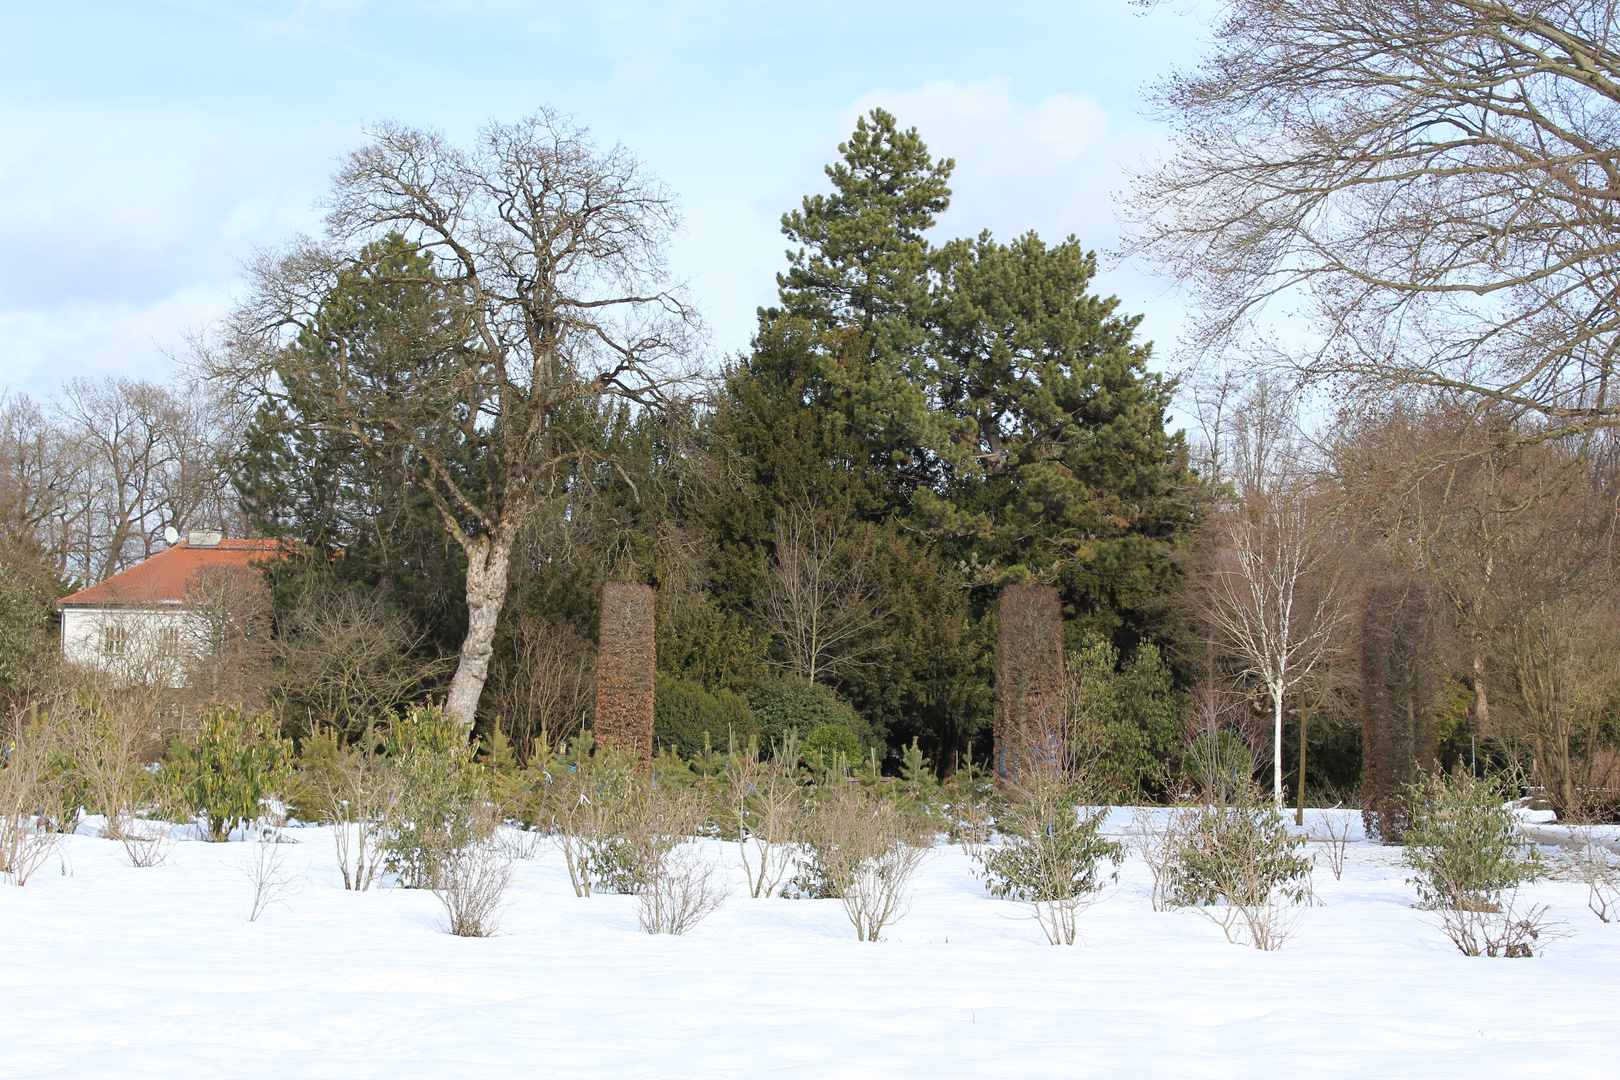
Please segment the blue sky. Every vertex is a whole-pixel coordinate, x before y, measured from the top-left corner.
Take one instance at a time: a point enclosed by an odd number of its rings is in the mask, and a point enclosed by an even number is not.
[[[691,280],[717,358],[746,347],[756,307],[772,300],[785,246],[778,218],[807,192],[826,189],[821,170],[862,111],[881,104],[918,129],[936,154],[956,158],[955,198],[938,231],[943,235],[1037,231],[1054,241],[1072,232],[1100,251],[1113,246],[1118,228],[1111,196],[1125,184],[1122,168],[1165,146],[1164,131],[1144,117],[1144,87],[1173,66],[1193,63],[1213,7],[1161,6],[1145,13],[1125,0],[765,3],[733,0],[596,4],[474,0],[103,0],[0,0],[0,385],[47,397],[68,377],[108,373],[163,378],[187,336],[221,314],[241,287],[240,265],[255,250],[320,227],[316,203],[339,156],[359,143],[361,125],[384,118],[438,128],[461,140],[490,118],[513,120],[545,102],[571,113],[605,142],[622,141],[679,194],[686,226],[671,255],[675,271]],[[1111,267],[1098,283],[1147,317],[1142,331],[1168,353],[1181,309],[1161,285],[1128,266]]]

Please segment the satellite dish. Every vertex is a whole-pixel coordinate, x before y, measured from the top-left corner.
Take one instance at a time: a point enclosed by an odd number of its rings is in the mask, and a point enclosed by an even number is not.
[[[170,525],[164,527],[163,533],[166,543],[170,545],[178,544],[180,538],[180,534],[174,526]]]

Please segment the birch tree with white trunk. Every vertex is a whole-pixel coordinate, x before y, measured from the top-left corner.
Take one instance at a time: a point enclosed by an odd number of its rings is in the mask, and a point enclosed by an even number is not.
[[[1273,791],[1279,811],[1283,804],[1282,741],[1286,697],[1323,662],[1342,614],[1327,539],[1303,493],[1286,491],[1268,496],[1253,495],[1225,514],[1214,526],[1214,547],[1208,565],[1198,577],[1200,614],[1241,666],[1241,675],[1258,680],[1265,689],[1273,711]]]
[[[465,559],[468,627],[445,703],[447,713],[470,726],[488,674],[495,632],[506,597],[510,559],[524,522],[543,500],[565,498],[572,473],[600,455],[569,421],[610,397],[656,407],[666,386],[681,380],[697,327],[695,316],[669,280],[663,251],[678,222],[672,197],[624,148],[602,149],[566,116],[546,110],[512,124],[490,123],[466,149],[434,132],[385,123],[368,129],[366,144],[349,155],[334,177],[324,240],[305,239],[253,266],[254,296],[239,309],[211,367],[216,375],[240,381],[283,426],[342,441],[427,495]],[[328,301],[341,284],[349,288],[341,310]],[[399,309],[402,294],[411,294],[414,313]]]

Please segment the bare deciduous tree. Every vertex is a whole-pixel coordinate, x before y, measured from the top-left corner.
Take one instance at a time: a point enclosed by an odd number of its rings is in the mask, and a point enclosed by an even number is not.
[[[603,151],[565,117],[545,109],[515,124],[488,124],[469,148],[456,147],[434,132],[387,124],[371,127],[367,145],[350,154],[334,178],[325,245],[306,240],[254,267],[254,297],[233,319],[229,342],[208,368],[282,410],[290,427],[344,438],[429,496],[465,558],[469,626],[447,697],[446,712],[470,726],[487,677],[497,622],[506,598],[510,557],[525,522],[541,501],[563,497],[569,466],[592,456],[591,447],[570,436],[569,411],[609,396],[652,405],[673,376],[667,366],[688,352],[696,318],[667,283],[662,251],[677,219],[669,196],[622,147]],[[377,290],[417,290],[438,316],[387,328],[397,339],[367,340],[364,322],[343,333],[326,304],[341,284],[359,282]]]
[[[1283,800],[1282,749],[1285,697],[1313,671],[1329,649],[1341,612],[1322,524],[1313,519],[1310,503],[1303,493],[1281,491],[1268,499],[1256,497],[1217,523],[1209,564],[1199,575],[1197,594],[1199,614],[1241,662],[1243,672],[1263,684],[1273,708],[1273,794],[1279,810]]]
[[[852,528],[845,512],[824,512],[796,506],[786,511],[776,522],[766,619],[786,653],[782,665],[813,682],[860,664],[881,645],[881,632],[886,616],[873,579],[871,539],[862,531]]]
[[[492,705],[521,759],[527,760],[536,736],[545,731],[551,739],[568,739],[584,727],[591,714],[595,690],[593,654],[590,642],[565,623],[553,622],[526,610],[513,619],[508,631],[514,644],[511,664],[492,685]]]
[[[1254,337],[1266,305],[1277,300],[1314,314],[1318,339],[1281,357],[1308,377],[1326,375],[1361,385],[1447,387],[1474,399],[1537,411],[1549,421],[1543,434],[1615,425],[1620,419],[1613,378],[1620,345],[1620,253],[1612,225],[1620,200],[1620,75],[1616,0],[1233,0],[1216,26],[1216,44],[1197,69],[1174,74],[1153,95],[1180,134],[1175,152],[1145,171],[1132,211],[1141,228],[1135,245],[1192,288],[1199,306],[1198,343],[1208,353]]]
[[[310,731],[333,727],[349,733],[358,732],[366,723],[405,704],[446,670],[444,661],[423,660],[417,655],[419,642],[404,619],[389,610],[383,598],[334,587],[316,587],[284,614],[272,648],[278,671],[271,695],[284,721],[305,725]]]

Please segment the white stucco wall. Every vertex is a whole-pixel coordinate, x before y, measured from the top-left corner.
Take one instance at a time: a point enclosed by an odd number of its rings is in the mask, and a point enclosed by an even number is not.
[[[64,607],[61,612],[61,641],[63,657],[69,663],[151,683],[178,686],[183,684],[187,657],[195,639],[193,616],[178,605],[171,607]],[[108,651],[108,629],[121,629],[117,651]]]

